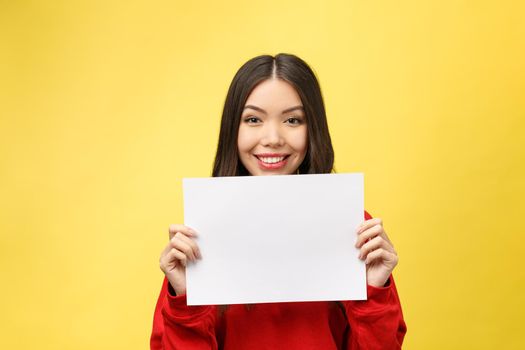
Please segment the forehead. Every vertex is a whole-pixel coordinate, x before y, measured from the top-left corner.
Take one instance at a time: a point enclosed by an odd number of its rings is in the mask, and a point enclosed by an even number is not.
[[[289,83],[280,79],[269,79],[260,83],[253,89],[248,98],[245,105],[255,105],[266,110],[284,109],[295,106],[301,106],[302,104],[300,97],[295,88]]]

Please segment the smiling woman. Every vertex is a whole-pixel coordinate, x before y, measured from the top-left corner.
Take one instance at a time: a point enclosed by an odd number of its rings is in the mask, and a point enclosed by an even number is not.
[[[359,258],[366,262],[368,301],[273,303],[252,305],[208,306],[186,306],[186,267],[189,262],[198,264],[202,256],[196,240],[197,231],[183,225],[170,225],[169,241],[160,256],[160,267],[165,277],[155,312],[151,344],[152,349],[292,349],[400,349],[406,329],[396,288],[391,273],[399,261],[380,219],[373,219],[365,212],[365,220],[354,234],[357,239],[356,247],[360,250]],[[304,61],[294,55],[280,54],[274,57],[268,55],[256,57],[244,64],[236,74],[229,89],[223,111],[217,151],[212,176],[317,174],[332,172],[334,156],[321,91],[314,73]]]
[[[305,157],[307,149],[307,132],[306,119],[301,100],[295,89],[288,83],[282,80],[272,78],[261,83],[253,90],[248,99],[242,115],[238,135],[238,149],[240,161],[251,175],[266,175],[289,174],[297,170]]]
[[[227,95],[223,111],[217,151],[212,176],[227,176],[300,173],[330,173],[333,169],[334,154],[327,123],[325,109],[320,87],[314,73],[308,65],[296,56],[284,54],[279,54],[274,57],[266,55],[256,57],[243,64],[233,79]],[[279,157],[287,156],[285,164],[281,163]],[[276,161],[277,165],[273,167],[269,164]]]

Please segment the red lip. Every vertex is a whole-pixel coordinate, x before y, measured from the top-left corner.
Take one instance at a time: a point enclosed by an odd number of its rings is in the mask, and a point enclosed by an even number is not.
[[[269,153],[266,153],[262,154],[255,155],[256,159],[257,157],[259,167],[263,170],[275,170],[283,168],[287,163],[287,162],[289,155],[283,154]],[[276,163],[266,163],[262,161],[259,157],[283,157],[285,158],[281,161]]]
[[[288,154],[272,153],[262,153],[260,154],[255,154],[256,157],[284,157],[288,156]]]

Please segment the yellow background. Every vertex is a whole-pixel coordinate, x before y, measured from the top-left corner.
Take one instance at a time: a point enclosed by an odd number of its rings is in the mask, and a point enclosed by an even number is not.
[[[365,172],[367,210],[382,218],[401,258],[395,274],[409,330],[405,342],[405,349],[525,349],[523,336],[525,287],[523,221],[525,210],[525,7],[522,1],[272,1],[0,1],[0,273],[0,349],[147,349],[153,312],[162,279],[157,260],[167,240],[167,226],[182,221],[181,178],[210,175],[217,139],[220,114],[229,83],[242,62],[260,53],[293,52],[306,60],[318,74],[324,94],[336,155],[337,172]]]

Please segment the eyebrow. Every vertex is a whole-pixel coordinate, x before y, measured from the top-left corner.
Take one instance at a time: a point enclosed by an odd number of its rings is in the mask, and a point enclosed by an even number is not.
[[[304,109],[302,105],[296,105],[298,106],[291,107],[286,109],[282,111],[282,115],[283,114],[296,110],[302,110],[304,113]],[[248,108],[251,109],[258,111],[262,113],[267,114],[267,112],[263,109],[259,107],[252,105],[246,105],[243,110],[248,109]]]

